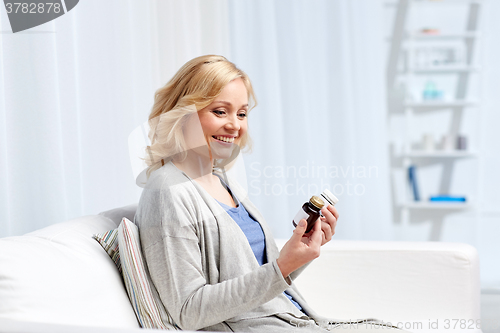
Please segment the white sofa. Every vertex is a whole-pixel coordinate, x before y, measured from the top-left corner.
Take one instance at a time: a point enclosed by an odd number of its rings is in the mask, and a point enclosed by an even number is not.
[[[412,332],[437,331],[456,332],[482,332],[476,325],[480,317],[479,300],[479,270],[476,250],[469,245],[454,243],[438,243],[339,241],[334,240],[322,248],[321,256],[312,263],[295,282],[311,305],[320,313],[327,316],[342,319],[377,318],[403,327]],[[139,326],[116,267],[102,247],[92,238],[93,234],[116,228],[123,217],[133,220],[136,205],[132,205],[91,216],[87,216],[55,225],[21,236],[0,239],[0,332],[117,332],[145,332]]]

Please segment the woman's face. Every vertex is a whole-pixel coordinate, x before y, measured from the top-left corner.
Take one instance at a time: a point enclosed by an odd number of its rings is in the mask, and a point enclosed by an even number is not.
[[[248,92],[242,79],[238,78],[227,84],[218,97],[208,106],[197,112],[198,117],[192,117],[189,122],[199,122],[198,126],[191,124],[190,128],[202,128],[204,139],[202,140],[200,135],[195,135],[186,133],[186,142],[189,147],[197,147],[206,146],[207,142],[210,144],[213,159],[224,159],[230,157],[234,149],[239,149],[234,145],[239,145],[242,136],[247,132]],[[208,156],[208,149],[195,149],[198,153]]]

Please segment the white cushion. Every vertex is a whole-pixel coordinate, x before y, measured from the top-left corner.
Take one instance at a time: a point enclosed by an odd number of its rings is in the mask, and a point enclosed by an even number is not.
[[[23,236],[0,239],[0,317],[9,319],[74,325],[135,328],[140,327],[130,304],[121,278],[113,262],[99,244],[91,237],[96,233],[116,228],[117,224],[107,217],[100,215],[83,217],[48,227]]]

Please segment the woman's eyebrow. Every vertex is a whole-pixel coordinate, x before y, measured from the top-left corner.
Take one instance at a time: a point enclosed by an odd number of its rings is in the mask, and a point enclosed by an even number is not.
[[[227,105],[232,106],[232,103],[231,103],[227,101],[216,101],[213,103],[219,103]],[[248,104],[244,104],[240,107],[248,107],[249,104],[247,103]]]

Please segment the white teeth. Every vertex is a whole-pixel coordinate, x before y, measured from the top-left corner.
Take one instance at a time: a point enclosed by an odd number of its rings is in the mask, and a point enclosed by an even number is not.
[[[234,137],[228,137],[218,136],[214,136],[214,138],[216,138],[218,140],[226,142],[231,143],[234,141]]]

